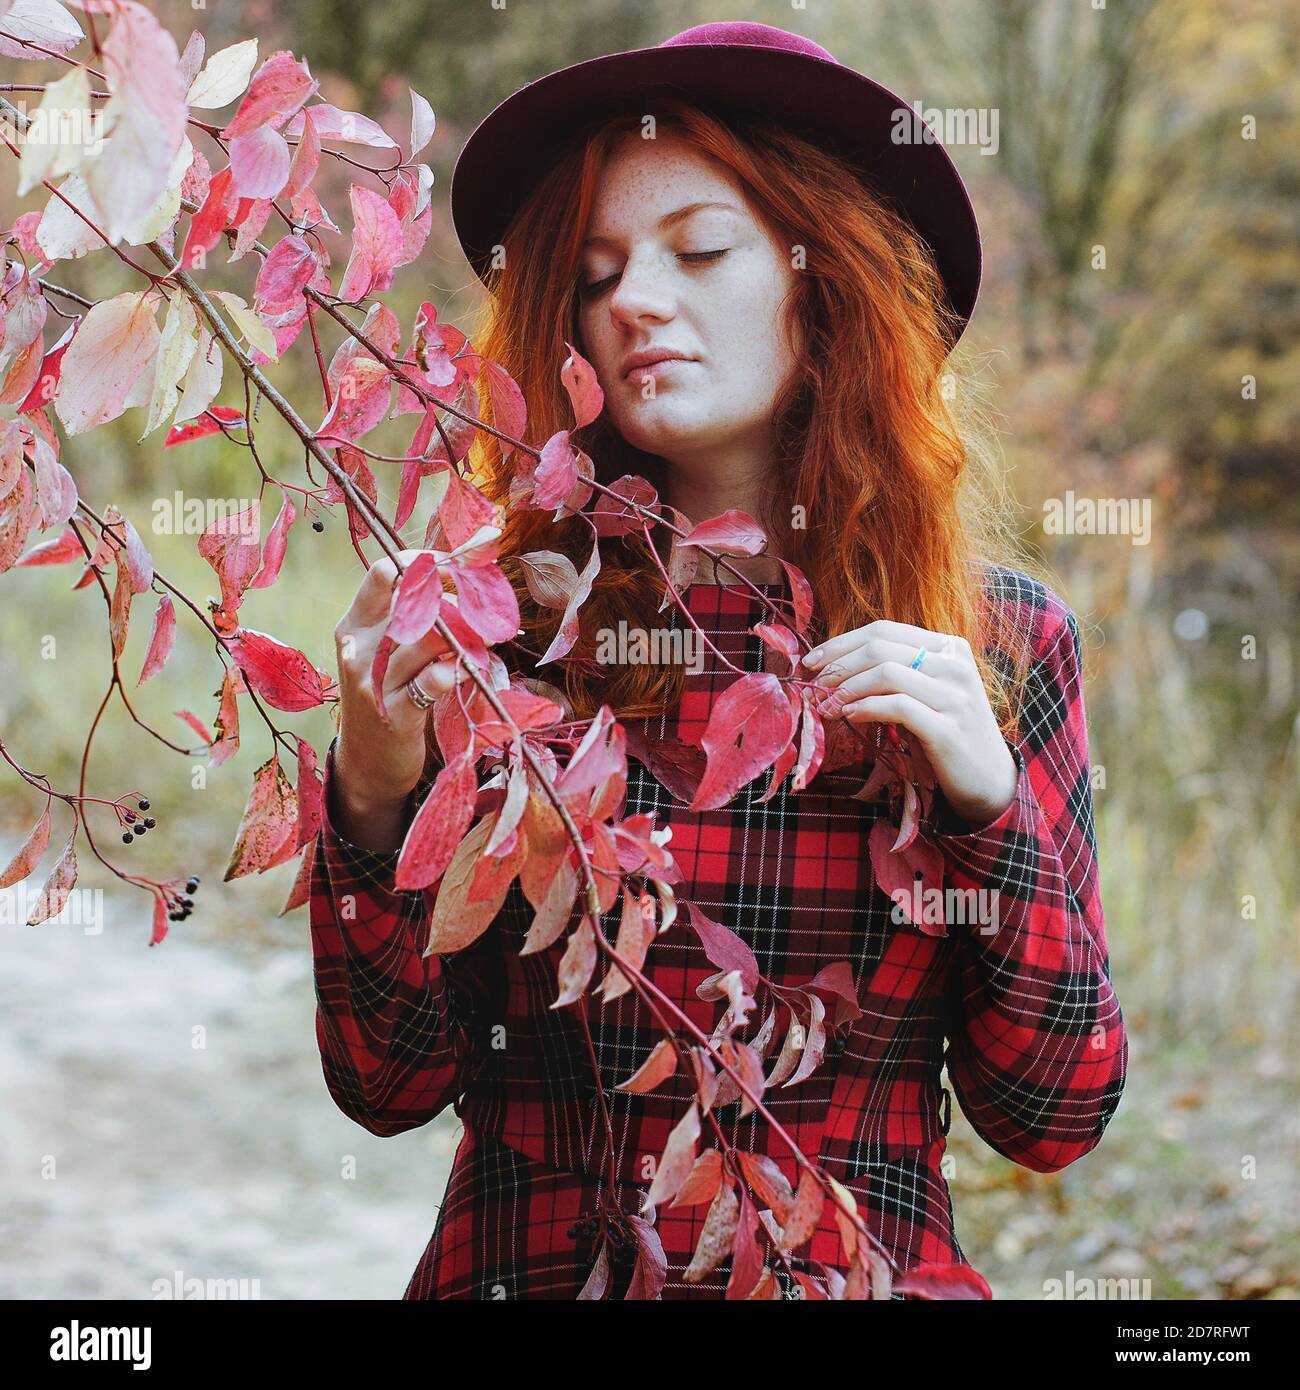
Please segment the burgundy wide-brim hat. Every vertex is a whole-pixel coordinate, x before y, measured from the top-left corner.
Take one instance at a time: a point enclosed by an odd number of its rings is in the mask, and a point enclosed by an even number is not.
[[[725,115],[731,111],[771,118],[852,165],[911,222],[933,253],[961,333],[974,307],[980,283],[982,258],[978,224],[965,185],[943,145],[923,138],[924,128],[908,103],[871,79],[838,62],[826,49],[805,37],[756,22],[724,22],[700,25],[677,34],[655,47],[625,51],[570,65],[527,84],[497,105],[471,133],[454,167],[450,195],[453,224],[466,257],[485,284],[492,254],[517,210],[577,128],[602,115],[636,108],[650,94],[674,95]],[[895,140],[899,131],[909,133],[905,143]]]

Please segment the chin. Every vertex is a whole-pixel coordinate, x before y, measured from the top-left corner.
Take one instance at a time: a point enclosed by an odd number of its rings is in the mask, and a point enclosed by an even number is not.
[[[711,444],[716,433],[715,421],[706,421],[707,411],[684,408],[683,404],[662,397],[652,401],[638,401],[611,414],[616,428],[628,443],[644,452],[662,456],[675,450],[688,451]]]

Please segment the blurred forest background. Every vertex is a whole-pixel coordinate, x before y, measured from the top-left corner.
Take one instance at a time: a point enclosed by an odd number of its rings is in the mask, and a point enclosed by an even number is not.
[[[928,107],[997,109],[999,149],[953,148],[983,222],[987,278],[958,365],[995,415],[1009,493],[1027,543],[1083,624],[1102,881],[1113,971],[1134,1047],[1126,1095],[1100,1149],[1056,1176],[1020,1170],[978,1143],[954,1107],[952,1186],[959,1238],[1000,1297],[1042,1297],[1047,1279],[1137,1278],[1158,1298],[1297,1296],[1296,1000],[1300,527],[1300,92],[1297,11],[1254,0],[900,0],[780,2],[485,0],[227,0],[207,8],[153,0],[179,47],[197,25],[210,53],[248,36],[306,57],[326,99],[373,116],[404,143],[412,85],[434,104],[434,231],[424,254],[384,297],[406,325],[423,297],[468,330],[481,293],[451,234],[446,198],[454,158],[478,119],[524,81],[591,55],[655,43],[696,22],[746,17],[802,32],[901,94]],[[202,875],[196,914],[149,951],[148,902],[83,856],[82,885],[105,888],[106,931],[5,925],[1,986],[0,1294],[149,1296],[155,1278],[255,1276],[263,1297],[398,1296],[432,1228],[458,1126],[453,1116],[390,1141],[367,1135],[332,1109],[316,1060],[305,913],[278,916],[293,870],[220,884],[253,769],[270,752],[250,719],[242,752],[193,790],[190,759],[170,755],[111,704],[93,748],[89,788],[101,796],[146,791],[158,829],[128,849],[103,818],[100,841],[125,869]],[[105,612],[94,588],[70,593],[68,569],[11,571],[0,580],[0,732],[19,761],[71,789],[107,673]],[[220,438],[164,452],[160,430],[139,444],[142,411],[67,443],[64,458],[93,507],[116,502],[136,524],[162,570],[200,598],[216,588],[191,535],[155,535],[149,525],[156,498],[256,496],[255,469]],[[296,526],[279,587],[250,593],[241,616],[333,668],[333,629],[360,577],[341,513],[320,534]],[[178,708],[212,721],[219,670],[211,650],[185,618],[168,672],[133,693],[142,716],[181,741]],[[1047,534],[1044,501],[1076,497],[1151,499],[1150,538]],[[39,815],[39,800],[6,769],[0,775],[0,862]],[[50,276],[95,299],[137,286],[120,263],[100,253]],[[301,340],[271,376],[310,421],[320,419],[319,386]],[[270,472],[301,481],[301,448],[264,408],[258,442]],[[45,201],[42,189],[16,199],[16,160],[0,168],[0,226]],[[248,295],[255,258],[226,267],[214,252],[206,281]],[[0,59],[0,82],[52,81],[64,66]],[[345,213],[350,168],[336,166],[316,181],[324,205]],[[333,732],[328,714],[316,710],[290,722],[322,750]],[[122,669],[138,671],[149,623],[138,615]],[[372,447],[399,454],[410,417]],[[43,1154],[60,1158],[57,1183],[39,1173]],[[230,368],[223,403],[243,405]],[[391,511],[396,466],[379,488]],[[346,250],[326,234],[338,271]]]

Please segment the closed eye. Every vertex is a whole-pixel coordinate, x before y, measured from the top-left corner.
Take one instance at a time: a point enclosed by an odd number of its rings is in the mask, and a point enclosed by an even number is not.
[[[678,253],[678,259],[689,264],[705,264],[715,262],[725,256],[730,248],[722,248],[716,250],[692,253]],[[618,281],[619,275],[613,275],[580,287],[581,296],[585,299],[590,299],[595,297]]]

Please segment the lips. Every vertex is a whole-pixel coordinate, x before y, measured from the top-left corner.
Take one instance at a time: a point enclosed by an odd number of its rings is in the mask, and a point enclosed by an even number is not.
[[[693,360],[682,354],[667,349],[647,350],[633,354],[624,362],[622,376],[625,380],[639,372],[646,373],[653,367],[662,363]]]

